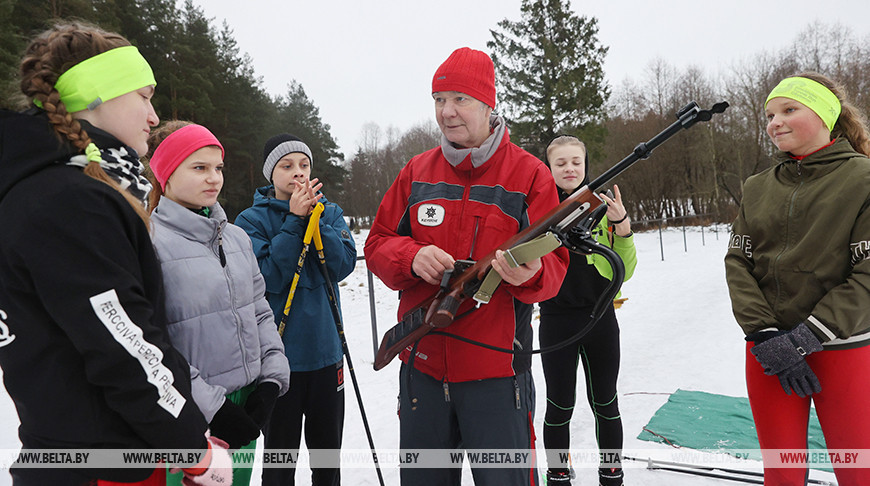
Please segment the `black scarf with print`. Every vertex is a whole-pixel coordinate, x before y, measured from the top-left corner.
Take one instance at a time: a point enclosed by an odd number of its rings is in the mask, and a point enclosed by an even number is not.
[[[92,125],[84,120],[78,120],[92,140],[95,145],[100,148],[101,157],[103,161],[100,165],[107,174],[125,190],[142,202],[143,206],[147,206],[148,195],[152,189],[152,185],[144,175],[145,167],[135,149],[125,145],[112,135]],[[88,163],[86,156],[82,154],[72,157],[67,164],[84,168]]]

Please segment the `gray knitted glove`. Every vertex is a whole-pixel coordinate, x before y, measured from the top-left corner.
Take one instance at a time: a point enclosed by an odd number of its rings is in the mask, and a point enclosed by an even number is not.
[[[800,397],[805,397],[821,391],[821,386],[817,377],[805,360],[802,360],[778,374],[777,376],[783,389],[787,395],[791,395],[792,390]]]
[[[820,341],[804,322],[789,331],[773,333],[757,333],[753,335],[747,336],[747,340],[755,341],[755,345],[750,350],[764,369],[766,375],[777,375],[785,392],[790,395],[793,389],[801,398],[821,391],[821,387],[817,377],[806,362],[805,357],[813,352],[821,351],[823,349]]]

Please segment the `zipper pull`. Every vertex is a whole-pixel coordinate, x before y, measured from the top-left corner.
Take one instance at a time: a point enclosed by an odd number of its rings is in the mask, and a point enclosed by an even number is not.
[[[801,161],[799,160],[797,160],[797,165],[796,163],[797,169],[797,173],[800,177],[801,173]]]
[[[515,405],[517,410],[521,410],[520,389],[516,378],[514,375],[513,381],[514,385],[515,397]]]
[[[222,267],[226,267],[226,257],[223,249],[222,242],[222,231],[220,225],[218,228],[218,253],[220,261]]]
[[[443,387],[445,399],[445,402],[450,402],[449,387],[448,382],[444,381],[443,382]]]

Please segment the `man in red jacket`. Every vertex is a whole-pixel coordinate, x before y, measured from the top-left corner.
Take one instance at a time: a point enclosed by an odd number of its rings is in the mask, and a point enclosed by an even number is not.
[[[398,176],[381,203],[364,249],[368,266],[390,288],[401,291],[399,317],[436,293],[442,276],[459,259],[478,260],[559,204],[553,179],[543,162],[510,142],[504,119],[492,113],[495,105],[494,65],[487,54],[464,47],[453,52],[434,74],[432,88],[436,118],[443,135],[441,145],[412,158]],[[476,484],[536,485],[533,416],[535,398],[530,355],[502,353],[445,336],[427,335],[417,343],[413,357],[408,349],[401,353],[400,388],[400,448],[404,450],[467,450]],[[531,304],[556,296],[565,275],[568,259],[567,250],[562,249],[512,269],[499,250],[491,264],[504,280],[487,304],[474,309],[472,300],[459,307],[455,321],[445,330],[449,333],[497,347],[526,351],[532,349]],[[454,467],[429,469],[403,466],[400,477],[404,485],[459,485],[461,469]],[[497,452],[486,455],[487,467],[477,467],[482,461],[474,452]],[[506,467],[492,468],[493,459]]]

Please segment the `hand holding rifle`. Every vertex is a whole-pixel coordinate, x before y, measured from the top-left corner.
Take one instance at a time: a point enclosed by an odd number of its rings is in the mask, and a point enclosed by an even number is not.
[[[454,269],[454,260],[452,256],[442,249],[434,245],[429,245],[421,248],[415,256],[412,262],[412,272],[431,285],[439,285],[445,271]]]
[[[498,249],[495,253],[495,257],[491,262],[492,267],[502,278],[506,283],[516,286],[522,285],[536,275],[542,267],[542,263],[540,257],[523,264],[512,268],[505,257],[505,252]]]

